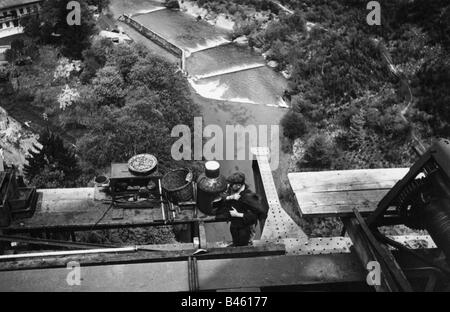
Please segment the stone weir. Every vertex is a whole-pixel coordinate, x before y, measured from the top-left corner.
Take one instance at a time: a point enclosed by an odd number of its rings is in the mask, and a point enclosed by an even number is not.
[[[149,29],[138,22],[134,20],[128,15],[124,14],[119,17],[119,21],[121,21],[127,24],[139,32],[147,38],[171,53],[180,58],[180,66],[183,71],[185,71],[185,56],[186,52],[181,48],[175,45],[156,32]]]

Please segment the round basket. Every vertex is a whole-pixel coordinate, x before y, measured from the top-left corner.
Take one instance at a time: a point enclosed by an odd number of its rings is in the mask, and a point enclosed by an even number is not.
[[[181,168],[183,169],[176,169],[169,172],[164,175],[161,181],[161,185],[166,196],[168,200],[175,203],[189,201],[193,198],[193,192],[192,181],[186,181],[187,174],[192,174],[189,169]]]
[[[144,175],[148,174],[155,169],[156,165],[157,165],[157,161],[156,157],[150,154],[138,154],[140,155],[136,155],[129,159],[128,163],[128,167],[131,172],[137,174]]]

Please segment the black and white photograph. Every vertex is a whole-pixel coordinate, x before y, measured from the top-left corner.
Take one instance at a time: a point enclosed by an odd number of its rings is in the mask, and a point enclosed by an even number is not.
[[[167,310],[275,310],[282,293],[304,293],[450,292],[450,0],[0,0],[0,293],[9,292],[127,292],[173,293],[173,300],[156,295],[149,300],[166,304]]]

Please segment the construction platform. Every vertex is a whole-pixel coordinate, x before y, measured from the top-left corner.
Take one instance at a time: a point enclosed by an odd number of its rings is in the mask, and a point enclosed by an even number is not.
[[[261,238],[254,242],[254,246],[227,248],[225,243],[208,242],[203,223],[221,221],[220,217],[204,215],[194,210],[187,210],[174,219],[173,223],[194,223],[198,228],[197,236],[193,243],[181,244],[137,246],[132,251],[124,252],[112,249],[103,252],[92,250],[84,254],[65,254],[49,256],[23,257],[0,260],[0,291],[132,291],[255,290],[289,286],[305,286],[310,287],[348,283],[356,283],[367,287],[366,280],[368,271],[361,263],[360,257],[354,250],[353,231],[350,236],[309,238],[282,208],[275,186],[269,162],[269,151],[263,147],[252,150],[256,157],[253,163],[256,192],[261,195],[268,211],[267,219],[263,221]],[[288,175],[291,186],[299,203],[300,211],[303,217],[338,216],[350,221],[352,208],[357,208],[363,213],[371,213],[384,195],[409,169],[396,169],[383,169],[292,173]],[[109,207],[94,188],[78,189],[41,190],[37,211],[33,218],[13,223],[7,230],[13,232],[48,229],[61,230],[89,230]],[[103,228],[164,225],[162,211],[157,209],[122,209],[123,211],[110,211],[97,226]],[[390,237],[413,248],[424,248],[432,252],[437,247],[428,235],[408,235]],[[67,271],[66,264],[76,260],[82,267],[83,280],[80,286],[71,286],[66,283]],[[393,252],[407,274],[416,274],[417,263]],[[423,241],[420,246],[415,246],[412,242]],[[115,219],[117,212],[121,218]]]
[[[35,213],[31,218],[14,221],[9,227],[3,230],[10,232],[24,232],[45,230],[56,231],[60,230],[71,231],[77,231],[97,229],[154,226],[172,224],[180,224],[198,222],[213,222],[226,221],[228,217],[222,216],[209,216],[204,214],[193,205],[191,209],[181,209],[173,218],[169,205],[165,204],[163,208],[158,207],[154,208],[126,208],[116,207],[109,209],[111,203],[109,199],[95,188],[70,188],[66,189],[46,189],[38,190],[38,199]]]

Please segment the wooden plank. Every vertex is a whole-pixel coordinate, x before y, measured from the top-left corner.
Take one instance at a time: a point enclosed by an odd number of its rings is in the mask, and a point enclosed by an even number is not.
[[[352,242],[349,237],[318,237],[316,238],[309,238],[307,241],[291,239],[284,239],[285,246],[287,255],[309,255],[320,254],[343,253],[350,253],[350,247],[352,246]]]
[[[304,201],[312,206],[329,206],[334,204],[340,206],[347,205],[370,206],[382,196],[387,192],[387,189],[380,190],[373,190],[351,191],[328,192],[314,193],[306,193],[302,194],[302,198]]]
[[[33,258],[23,258],[11,261],[0,261],[0,271],[10,271],[65,267],[69,262],[76,261],[82,266],[106,265],[115,264],[154,262],[158,262],[179,261],[184,260],[193,255],[197,249],[191,244],[176,244],[179,245],[170,250],[160,246],[140,246],[138,247],[147,249],[128,253],[109,253],[87,254]],[[256,247],[245,246],[229,248],[211,248],[205,253],[195,254],[196,259],[208,259],[241,258],[284,255],[286,251],[284,245],[272,244],[274,243]]]
[[[8,232],[24,232],[34,230],[40,230],[44,229],[53,230],[75,230],[79,231],[86,230],[91,230],[92,228],[102,216],[107,208],[106,204],[102,209],[94,209],[91,211],[80,211],[56,213],[41,213],[35,214],[32,218],[15,221],[7,228]],[[95,229],[101,229],[127,227],[132,227],[155,226],[169,224],[179,224],[196,222],[200,221],[209,222],[214,222],[227,221],[227,219],[223,219],[212,216],[201,216],[197,218],[193,218],[193,211],[186,210],[179,214],[174,221],[165,223],[162,220],[160,209],[124,209],[124,215],[123,219],[113,219],[113,209],[111,209],[99,223],[95,227]]]
[[[385,190],[362,191],[352,192],[342,192],[320,193],[306,193],[301,196],[302,202],[301,211],[302,215],[310,217],[319,216],[319,217],[330,216],[339,216],[339,217],[351,215],[353,208],[357,208],[361,213],[369,213],[375,210],[377,204],[389,190]]]
[[[370,272],[367,268],[367,264],[372,261],[376,260],[375,256],[370,248],[368,243],[360,233],[360,227],[354,218],[343,218],[343,221],[347,230],[347,232],[352,241],[354,250],[361,262],[362,266],[366,271],[366,276]],[[388,291],[388,287],[386,283],[385,279],[382,280],[382,285],[374,285],[374,289],[379,292],[384,292]]]
[[[195,247],[193,243],[174,243],[172,244],[156,244],[140,245],[140,247],[145,247],[150,249],[165,250],[191,250],[195,249]]]
[[[408,292],[412,292],[412,288],[410,284],[399,265],[391,253],[386,246],[379,242],[375,237],[372,232],[368,227],[365,221],[358,211],[355,208],[354,213],[358,222],[360,225],[363,232],[373,248],[380,257],[380,258],[386,265],[389,269],[389,272],[384,273],[391,273],[393,277],[402,291]]]
[[[257,168],[259,171],[264,191],[264,195],[267,201],[269,208],[262,232],[261,237],[262,240],[276,240],[280,242],[282,239],[289,238],[297,238],[305,240],[308,238],[299,225],[297,225],[281,206],[274,181],[269,161],[269,152],[268,148],[252,148],[252,153],[256,156]]]
[[[198,259],[198,266],[199,286],[200,290],[209,290],[297,285],[303,285],[325,283],[358,282],[365,280],[365,275],[356,257],[352,254],[301,256],[278,256],[247,258],[204,260]],[[81,286],[69,286],[66,281],[69,271],[65,268],[42,269],[19,271],[0,272],[0,291],[159,291],[188,291],[188,267],[185,261],[125,264],[81,267]]]
[[[145,175],[135,175],[131,173],[128,167],[128,163],[112,163],[111,166],[111,179],[132,179],[139,180],[146,179],[159,178],[163,176],[159,173],[158,168],[155,168],[153,172],[151,174]]]
[[[33,230],[49,229],[54,230],[90,230],[108,209],[110,203],[106,201],[95,200],[95,188],[75,188],[73,189],[43,189],[38,191],[38,197],[36,210],[33,217],[15,221],[8,227],[8,231],[13,232],[21,232]],[[160,208],[150,208],[136,209],[130,208],[117,210],[113,207],[96,226],[96,229],[160,225],[164,224],[162,216],[162,212]],[[211,222],[227,221],[228,219],[223,216],[208,216],[198,211],[196,218],[193,210],[183,209],[170,224],[176,224],[196,222],[200,221]],[[116,217],[120,214],[120,218]]]
[[[409,168],[394,168],[392,169],[373,169],[351,170],[326,171],[308,172],[299,172],[289,173],[288,176],[291,186],[294,192],[322,192],[326,191],[330,192],[337,191],[364,190],[391,188],[392,186],[408,172]]]
[[[217,290],[217,292],[245,292],[249,293],[250,292],[254,293],[257,292],[261,292],[261,289],[258,287],[254,287],[256,288],[241,288],[223,289]]]
[[[73,249],[88,249],[109,248],[113,248],[118,246],[110,245],[106,245],[87,243],[78,242],[47,239],[38,238],[21,236],[8,236],[0,234],[0,242],[18,242],[33,245],[42,246],[61,247]]]
[[[103,292],[120,291],[188,291],[187,266],[184,262],[162,262],[160,263],[129,264],[81,267],[80,271],[82,280],[80,285],[69,285],[67,281],[69,270],[65,268],[37,269],[33,270],[0,272],[2,283],[0,283],[0,291],[8,291],[19,292],[23,291],[40,292],[51,292],[55,291],[74,292],[99,291]]]
[[[298,203],[301,215],[311,217],[327,217],[331,216],[338,217],[351,216],[353,208],[357,208],[363,215],[374,211],[379,202],[395,184],[399,180],[408,172],[409,168],[394,168],[392,169],[377,169],[330,171],[289,173],[288,178]]]
[[[122,220],[124,217],[124,209],[122,208],[114,208],[113,211],[112,217],[111,215],[112,220]]]
[[[203,249],[207,249],[208,244],[207,243],[206,231],[205,227],[204,222],[200,222],[198,223],[199,231],[199,248]]]

